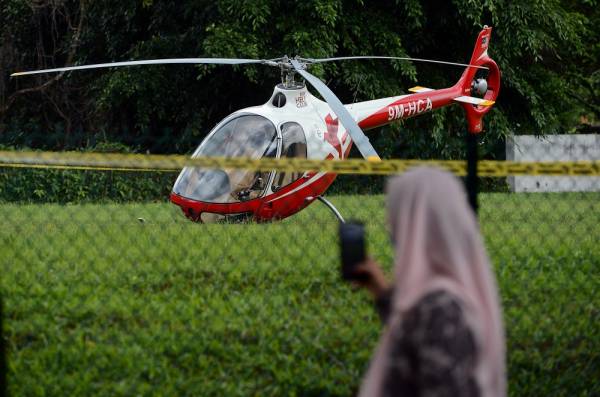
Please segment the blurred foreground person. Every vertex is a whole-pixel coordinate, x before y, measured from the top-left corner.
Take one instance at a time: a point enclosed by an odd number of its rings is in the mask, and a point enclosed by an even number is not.
[[[460,182],[449,173],[429,168],[419,168],[389,180],[387,186],[387,204],[389,228],[395,251],[394,278],[392,285],[388,284],[379,266],[371,259],[356,268],[364,276],[359,285],[368,288],[375,297],[376,305],[385,324],[385,329],[360,390],[360,396],[506,396],[505,341],[499,300],[495,281],[473,211],[468,206],[465,192]]]

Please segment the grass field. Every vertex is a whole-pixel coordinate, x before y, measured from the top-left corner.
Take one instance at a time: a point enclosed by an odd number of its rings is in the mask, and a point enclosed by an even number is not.
[[[382,328],[365,293],[353,291],[339,279],[336,222],[323,206],[316,204],[291,219],[272,224],[197,225],[187,221],[176,207],[166,203],[148,204],[30,205],[0,204],[0,267],[10,365],[10,389],[15,396],[68,395],[301,395],[305,396],[348,395],[356,391]],[[600,194],[481,194],[481,223],[500,286],[507,332],[510,396],[600,396],[600,311],[597,304],[600,279]],[[383,196],[339,196],[331,199],[344,214],[367,222],[370,252],[389,269],[393,258],[385,229]]]

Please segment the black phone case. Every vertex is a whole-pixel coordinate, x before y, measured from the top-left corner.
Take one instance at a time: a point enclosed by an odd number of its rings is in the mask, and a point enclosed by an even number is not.
[[[342,278],[346,280],[364,280],[367,275],[365,274],[355,272],[355,266],[362,262],[366,259],[365,241],[364,224],[357,222],[349,222],[347,223],[341,223],[339,227],[340,248],[341,260],[342,264],[341,268]]]

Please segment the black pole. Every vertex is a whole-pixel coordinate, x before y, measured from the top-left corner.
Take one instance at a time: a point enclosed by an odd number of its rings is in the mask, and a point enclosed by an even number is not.
[[[477,173],[478,151],[478,134],[476,133],[467,132],[466,142],[467,150],[467,173],[465,183],[469,203],[475,214],[477,214],[478,208],[477,193],[478,195],[478,178]]]

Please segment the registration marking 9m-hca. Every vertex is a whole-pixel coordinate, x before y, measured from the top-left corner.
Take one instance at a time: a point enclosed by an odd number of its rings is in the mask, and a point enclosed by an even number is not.
[[[402,104],[394,105],[390,105],[388,108],[388,121],[395,120],[416,115],[424,112],[432,110],[432,102],[430,98],[426,98],[424,99],[420,99],[416,101],[413,101]]]

